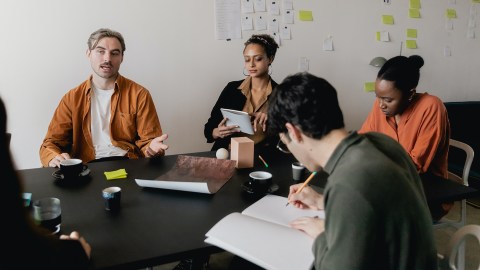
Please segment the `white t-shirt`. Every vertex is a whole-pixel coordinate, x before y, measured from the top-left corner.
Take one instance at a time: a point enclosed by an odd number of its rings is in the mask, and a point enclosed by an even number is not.
[[[110,135],[111,102],[111,97],[114,92],[114,89],[98,89],[92,85],[93,92],[91,100],[91,124],[92,140],[94,147],[96,159],[113,156],[124,156],[128,151],[112,145]]]

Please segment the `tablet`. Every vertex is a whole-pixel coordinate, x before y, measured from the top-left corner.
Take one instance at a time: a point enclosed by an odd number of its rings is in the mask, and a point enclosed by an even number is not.
[[[221,108],[221,110],[223,117],[228,119],[226,123],[227,126],[234,125],[240,126],[239,127],[241,132],[248,134],[254,134],[253,127],[251,123],[250,117],[248,113],[241,111],[229,109]]]

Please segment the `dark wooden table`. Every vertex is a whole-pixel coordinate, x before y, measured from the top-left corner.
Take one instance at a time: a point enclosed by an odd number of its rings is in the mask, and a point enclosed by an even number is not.
[[[214,195],[138,187],[134,179],[153,179],[169,170],[175,163],[177,155],[168,156],[152,159],[108,161],[88,164],[91,173],[79,183],[67,185],[59,183],[51,175],[56,169],[44,168],[20,170],[19,174],[24,184],[24,192],[32,192],[32,200],[50,196],[60,198],[62,206],[62,233],[68,233],[75,229],[83,234],[93,248],[92,262],[95,269],[138,269],[172,262],[185,258],[201,258],[222,250],[204,243],[205,234],[212,226],[229,213],[242,211],[257,199],[249,197],[242,191],[241,185],[248,180],[248,174],[255,170],[270,171],[273,175],[273,181],[280,186],[276,194],[287,196],[289,185],[294,183],[292,179],[291,164],[295,160],[293,156],[278,152],[272,155],[262,154],[270,168],[266,168],[256,156],[254,168],[238,169],[232,178]],[[463,198],[479,194],[477,190],[447,181],[440,186],[432,181],[426,181],[424,187],[428,200],[447,200]],[[108,186],[118,186],[122,188],[121,210],[116,214],[104,210],[104,202],[100,192]],[[115,170],[125,168],[128,174],[128,178],[107,181],[104,172]],[[319,175],[312,183],[319,186],[325,186],[325,180]],[[215,152],[185,154],[196,156],[215,157]]]

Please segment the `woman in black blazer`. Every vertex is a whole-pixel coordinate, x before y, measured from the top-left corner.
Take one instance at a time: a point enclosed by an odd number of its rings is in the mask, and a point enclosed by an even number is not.
[[[270,136],[266,134],[268,101],[277,84],[271,77],[271,65],[275,57],[278,45],[272,37],[266,34],[252,35],[245,43],[245,47],[243,52],[244,58],[244,74],[246,78],[242,80],[229,82],[220,95],[211,112],[210,117],[204,127],[204,134],[208,143],[214,143],[211,150],[214,151],[220,148],[229,149],[231,138],[243,136],[248,137],[254,141],[255,145],[275,145],[277,141],[278,136]],[[239,132],[238,127],[226,125],[226,119],[222,115],[220,108],[232,109],[246,112],[250,114],[252,119],[252,124],[255,131],[253,135],[246,134]]]

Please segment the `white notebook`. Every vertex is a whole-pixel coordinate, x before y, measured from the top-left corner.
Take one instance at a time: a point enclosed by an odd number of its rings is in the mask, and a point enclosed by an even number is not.
[[[307,210],[296,208],[292,205],[286,206],[288,198],[275,195],[267,195],[240,213],[233,213],[226,216],[211,228],[206,234],[205,242],[219,247],[266,269],[277,270],[289,270],[294,269],[299,270],[303,270],[311,269],[314,259],[312,251],[312,246],[314,239],[309,236],[305,233],[293,228],[289,227],[290,221],[302,216],[317,216],[324,219],[324,211],[319,211]]]
[[[224,118],[228,118],[227,122],[226,123],[227,126],[235,125],[239,126],[241,132],[248,134],[254,134],[253,128],[249,114],[246,112],[235,110],[222,108],[220,109]]]

